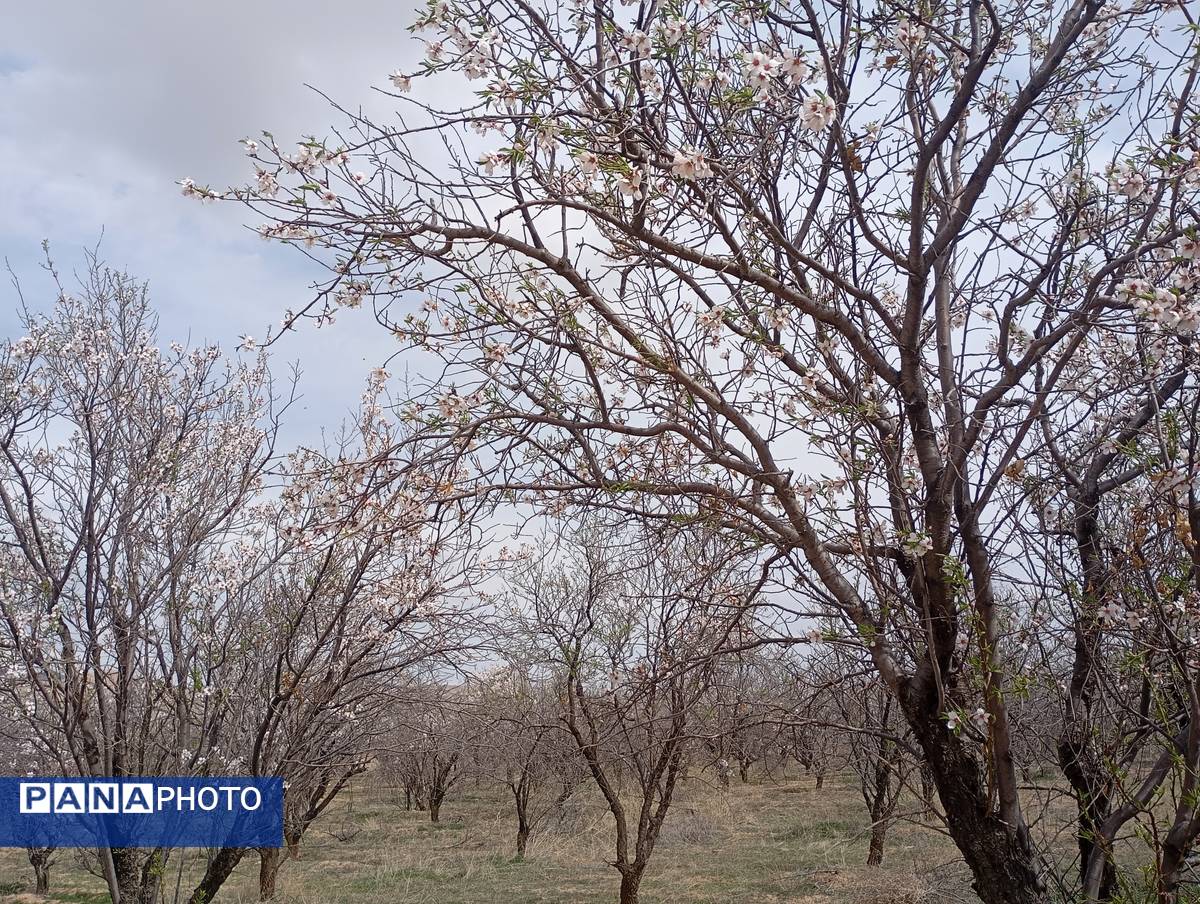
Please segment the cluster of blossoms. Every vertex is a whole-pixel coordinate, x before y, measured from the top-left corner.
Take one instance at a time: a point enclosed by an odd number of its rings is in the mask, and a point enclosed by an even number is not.
[[[744,52],[743,59],[743,73],[749,86],[753,88],[758,99],[762,100],[767,97],[773,81],[777,78],[783,78],[790,87],[801,86],[811,78],[815,71],[803,55],[789,50],[780,58],[761,50]]]
[[[636,201],[642,200],[644,196],[642,191],[643,179],[643,174],[641,170],[634,169],[626,173],[621,174],[618,178],[618,188],[621,194],[627,196]]]
[[[204,202],[209,202],[221,199],[223,195],[206,186],[200,186],[195,183],[193,179],[186,177],[175,183],[181,186],[181,192],[184,197],[200,200]]]
[[[291,155],[281,155],[281,159],[293,170],[303,175],[311,175],[319,169],[343,166],[350,161],[349,154],[343,147],[331,150],[314,141],[307,141],[299,144],[298,152]]]
[[[900,539],[902,547],[906,555],[912,558],[919,558],[923,556],[932,549],[932,541],[930,537],[923,533],[913,532],[901,536]]]
[[[363,298],[367,296],[370,291],[370,284],[362,280],[357,281],[349,281],[341,285],[334,299],[336,304],[340,307],[356,309],[361,306]]]
[[[488,176],[494,175],[497,168],[505,165],[510,160],[509,155],[503,152],[493,151],[481,154],[477,159],[477,164],[480,165]]]
[[[442,394],[437,401],[437,408],[441,415],[447,419],[456,420],[470,415],[472,410],[482,403],[482,397],[477,393],[465,395],[460,395],[452,387],[449,392]]]
[[[836,105],[830,97],[822,94],[810,94],[801,105],[800,122],[807,129],[814,132],[820,132],[830,125],[836,117]]]
[[[632,30],[621,35],[618,41],[619,47],[635,59],[649,58],[652,53],[652,46],[650,36],[641,30]]]
[[[1109,165],[1106,170],[1106,176],[1108,184],[1110,190],[1125,197],[1130,200],[1134,200],[1142,196],[1147,191],[1147,181],[1144,175],[1126,161]]]
[[[1100,9],[1098,14],[1084,29],[1081,36],[1083,50],[1088,56],[1098,54],[1107,44],[1109,35],[1113,32],[1118,16],[1121,12],[1120,4],[1110,2],[1104,4]]]
[[[510,345],[506,343],[488,343],[485,347],[485,360],[490,364],[502,364],[510,355],[512,350]]]
[[[980,732],[986,732],[992,717],[981,707],[977,707],[965,721],[961,711],[957,710],[950,710],[944,717],[948,730],[957,733],[966,720]]]
[[[1176,243],[1175,253],[1187,266],[1175,274],[1172,288],[1155,287],[1146,279],[1135,277],[1124,280],[1117,288],[1118,296],[1131,304],[1140,316],[1165,328],[1188,336],[1200,330],[1200,309],[1191,297],[1189,290],[1193,288],[1196,281],[1194,270],[1200,251],[1200,242],[1194,236],[1185,236]]]
[[[707,337],[710,343],[714,346],[719,343],[721,327],[727,312],[725,307],[718,305],[697,314],[696,320],[701,330]]]
[[[897,26],[896,35],[896,42],[903,50],[912,51],[924,44],[927,33],[925,27],[908,19],[902,19]]]
[[[672,173],[688,181],[712,178],[715,174],[704,153],[686,146],[675,151],[671,167]]]
[[[1137,628],[1141,620],[1136,612],[1128,609],[1114,601],[1110,601],[1104,605],[1100,607],[1097,613],[1099,620],[1108,627],[1115,627],[1123,624],[1130,628]]]
[[[264,223],[257,228],[257,232],[265,240],[275,239],[286,241],[300,241],[310,247],[316,243],[316,236],[310,231],[297,223],[278,222],[274,223]]]

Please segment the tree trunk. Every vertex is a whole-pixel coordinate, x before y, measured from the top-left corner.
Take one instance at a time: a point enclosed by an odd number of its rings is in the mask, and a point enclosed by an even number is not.
[[[740,779],[743,784],[747,784],[749,781],[749,764],[746,762],[739,762],[739,773]]]
[[[112,853],[115,875],[121,904],[153,904],[156,899],[159,886],[165,865],[165,856],[160,848],[148,852],[142,849],[130,848],[113,848]]]
[[[884,859],[884,848],[888,826],[886,820],[880,820],[872,825],[869,847],[869,851],[866,863],[869,866],[880,866]]]
[[[440,823],[440,800],[431,798],[429,805],[430,823]]]
[[[55,848],[29,848],[28,857],[35,874],[35,893],[39,896],[47,896],[49,892],[50,858]]]
[[[892,794],[892,783],[895,760],[897,755],[893,743],[886,739],[880,739],[874,765],[873,785],[864,781],[863,788],[871,820],[871,831],[868,857],[866,862],[868,866],[880,866],[884,858],[884,847],[887,833],[894,810],[895,800]],[[882,722],[886,725],[891,700],[885,708]]]
[[[1038,872],[1038,864],[1027,827],[1007,825],[994,810],[987,794],[987,785],[973,754],[965,748],[961,739],[943,727],[938,717],[936,696],[918,700],[909,692],[902,703],[907,720],[924,753],[936,785],[949,831],[974,877],[973,888],[984,904],[1045,904],[1045,891]]]
[[[211,904],[220,889],[236,867],[246,852],[245,848],[221,848],[208,863],[204,875],[193,891],[188,900],[188,904]]]
[[[619,904],[638,904],[640,884],[644,870],[644,865],[618,867],[621,873],[620,895]]]
[[[936,813],[935,803],[936,791],[932,774],[927,763],[921,762],[920,772],[921,793],[925,817],[933,817]]]
[[[259,872],[259,901],[270,901],[276,894],[276,881],[283,857],[283,850],[279,848],[260,848],[258,852],[260,857]]]
[[[1058,742],[1057,750],[1060,769],[1070,785],[1076,802],[1078,825],[1075,833],[1080,854],[1080,881],[1086,883],[1089,864],[1096,849],[1100,828],[1109,814],[1110,793],[1101,769],[1089,760],[1086,740],[1078,743],[1065,734]],[[1116,890],[1116,869],[1112,857],[1106,857],[1099,887],[1098,900],[1109,901]]]
[[[519,860],[524,858],[530,833],[527,809],[527,802],[519,792],[516,796],[517,827],[516,844],[516,856]]]
[[[1181,853],[1171,849],[1171,845],[1164,846],[1158,881],[1156,896],[1157,904],[1179,904],[1179,872],[1184,860]]]

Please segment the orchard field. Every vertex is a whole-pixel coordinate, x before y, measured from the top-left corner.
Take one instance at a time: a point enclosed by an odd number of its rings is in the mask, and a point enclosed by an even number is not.
[[[703,777],[687,781],[671,815],[642,888],[642,904],[784,904],[917,904],[921,902],[974,902],[968,875],[952,844],[921,819],[897,824],[889,836],[885,862],[880,867],[866,867],[869,827],[854,777],[847,773],[828,777],[820,790],[810,777],[754,777],[748,785],[735,780],[725,792]],[[618,876],[610,866],[611,824],[600,801],[583,794],[569,802],[561,816],[532,838],[524,861],[514,858],[511,807],[493,788],[465,786],[460,797],[444,804],[440,824],[431,824],[427,812],[407,811],[368,776],[355,784],[305,839],[300,857],[280,870],[279,904],[483,904],[489,902],[552,904],[608,904],[617,900]],[[102,878],[86,874],[65,851],[52,871],[51,901],[103,904],[109,900]],[[31,901],[32,873],[22,851],[7,850],[0,855],[0,887],[4,904]],[[258,901],[257,860],[244,860],[218,899],[233,904]],[[165,903],[173,901],[174,873],[164,878]],[[187,874],[180,887],[190,890]],[[919,813],[918,800],[908,808]]]
[[[269,834],[239,835],[169,813],[172,833],[88,834],[84,854],[0,809],[2,840],[55,846],[0,855],[0,898],[100,904],[469,904],[1196,904],[1200,858],[1200,3],[1191,0],[297,0],[246,16],[247,3],[60,3],[9,4],[0,38],[0,244],[12,288],[0,297],[0,776],[159,780],[279,779]]]

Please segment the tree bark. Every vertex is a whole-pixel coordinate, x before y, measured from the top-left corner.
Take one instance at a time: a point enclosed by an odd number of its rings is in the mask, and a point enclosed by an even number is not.
[[[620,867],[621,878],[619,904],[638,904],[639,898],[640,884],[644,870],[644,865],[633,864]]]
[[[259,872],[259,901],[269,901],[276,895],[277,877],[282,861],[283,850],[278,848],[260,848],[258,852],[260,857]]]
[[[53,848],[29,848],[28,857],[35,874],[35,894],[39,896],[47,896],[49,893],[50,859],[54,850]]]
[[[1097,850],[1097,840],[1101,828],[1109,815],[1110,799],[1108,784],[1099,768],[1088,762],[1087,742],[1077,743],[1066,736],[1059,739],[1057,750],[1060,769],[1070,785],[1076,802],[1078,825],[1075,833],[1080,854],[1080,881],[1086,884],[1088,866]],[[1105,856],[1097,900],[1108,901],[1116,890],[1116,869],[1112,858]]]
[[[157,897],[158,886],[164,869],[165,856],[160,848],[147,853],[141,849],[131,848],[113,848],[112,854],[116,880],[121,904],[153,904]]]
[[[879,821],[872,826],[870,838],[868,857],[865,863],[869,866],[878,866],[883,863],[885,842],[888,827],[886,821]]]
[[[937,719],[936,702],[915,700],[907,693],[902,703],[909,722],[929,764],[952,838],[962,853],[974,877],[973,889],[984,904],[1045,904],[1046,897],[1031,839],[1025,826],[1009,826],[994,810],[986,794],[987,785],[977,762],[958,737],[944,728]]]
[[[245,848],[221,848],[209,862],[203,876],[188,899],[188,904],[211,904],[220,889],[236,867],[246,852]]]
[[[526,805],[518,800],[517,811],[518,823],[516,839],[516,853],[517,859],[523,859],[526,853],[527,843],[530,833],[530,826],[528,820],[527,809]]]

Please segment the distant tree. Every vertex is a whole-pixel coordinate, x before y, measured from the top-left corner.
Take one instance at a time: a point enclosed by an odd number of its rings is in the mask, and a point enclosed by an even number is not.
[[[705,742],[712,755],[736,767],[741,782],[748,783],[752,767],[766,760],[773,748],[777,747],[780,727],[787,706],[780,696],[783,689],[778,683],[779,675],[775,661],[766,654],[762,647],[749,648],[717,659],[704,728],[711,735]]]
[[[416,665],[450,655],[463,644],[467,620],[450,599],[471,566],[469,532],[433,483],[379,452],[398,446],[395,424],[378,405],[383,379],[373,375],[362,411],[345,443],[328,454],[302,450],[285,460],[274,451],[281,401],[275,397],[262,353],[245,364],[225,360],[217,348],[158,347],[155,319],[144,286],[94,262],[77,295],[60,286],[51,314],[24,312],[26,336],[0,345],[0,646],[11,665],[0,691],[38,764],[65,776],[224,775],[280,776],[287,782],[285,830],[290,848],[372,754],[378,714],[392,685]],[[98,866],[115,904],[157,901],[171,850],[101,849]],[[247,851],[226,846],[213,852],[190,900],[208,903]],[[279,851],[262,851],[262,896],[272,896]],[[38,869],[48,868],[49,856],[36,853]]]
[[[521,636],[530,637],[540,652],[542,669],[555,680],[559,698],[559,718],[613,817],[615,869],[620,873],[620,904],[634,904],[696,737],[699,709],[710,689],[715,668],[709,654],[740,608],[749,604],[757,586],[740,569],[744,559],[698,532],[659,537],[633,526],[591,524],[559,538],[544,557],[534,559],[512,578],[511,610]]]
[[[449,685],[435,681],[425,681],[422,685],[407,692],[404,699],[390,710],[388,728],[382,743],[381,756],[385,773],[401,782],[405,791],[406,808],[410,802],[420,810],[427,810],[432,823],[440,823],[441,808],[446,799],[470,772],[471,756],[483,730],[472,688],[465,685]]]
[[[227,741],[241,767],[255,775],[275,775],[285,779],[284,848],[264,848],[258,851],[260,900],[272,899],[284,857],[299,858],[302,837],[357,775],[393,743],[387,721],[398,695],[408,694],[419,673],[457,658],[471,643],[473,616],[457,594],[477,573],[471,525],[452,516],[435,516],[437,490],[380,453],[394,444],[393,424],[378,408],[383,379],[373,376],[352,432],[330,453],[303,449],[289,457],[284,468],[288,477],[271,512],[275,533],[286,550],[244,590],[255,602],[255,618],[238,639],[239,654],[251,663],[243,682],[226,696],[236,718]],[[192,904],[210,901],[246,851],[231,848],[217,852],[193,893]],[[428,791],[433,815],[440,801],[436,780]]]
[[[508,664],[482,677],[477,696],[477,714],[484,726],[475,744],[476,764],[481,771],[501,783],[511,795],[516,821],[515,852],[518,859],[525,857],[530,837],[549,815],[562,807],[586,777],[572,739],[563,731],[554,684],[543,676],[538,678],[535,665],[520,653],[518,639],[507,636],[503,654]]]
[[[9,658],[11,652],[0,642],[0,675],[12,685],[6,694],[0,694],[0,774],[16,776],[43,775],[53,771],[48,763],[44,752],[34,740],[22,710],[12,704],[13,697],[20,696],[20,672]],[[48,896],[50,888],[50,871],[57,861],[57,847],[44,845],[36,845],[25,848],[35,879],[35,895]]]

